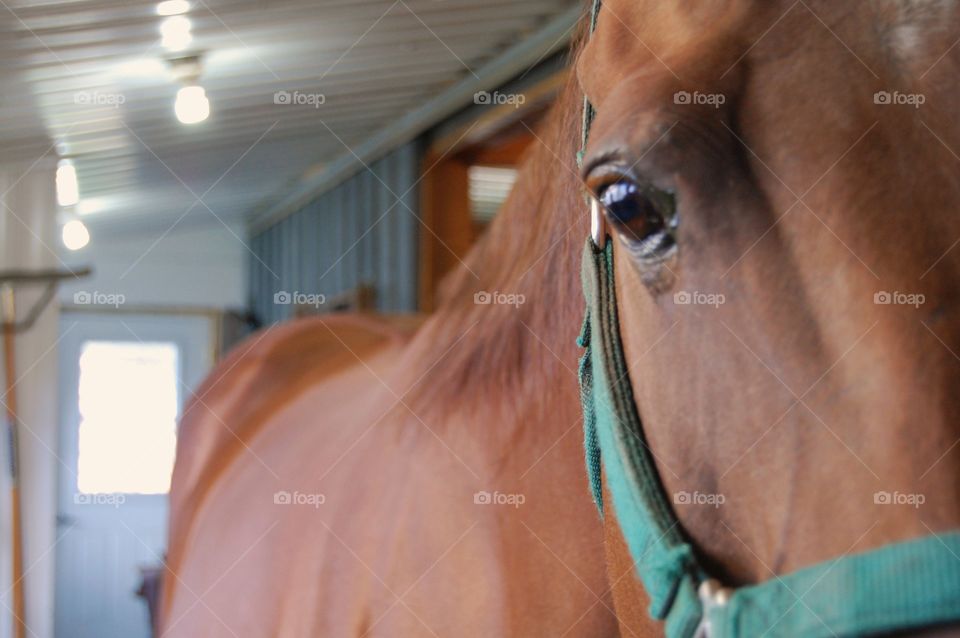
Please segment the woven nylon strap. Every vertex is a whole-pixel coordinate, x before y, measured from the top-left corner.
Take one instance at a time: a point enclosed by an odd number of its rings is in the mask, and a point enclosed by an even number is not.
[[[703,614],[696,588],[708,576],[701,567],[664,490],[644,437],[621,344],[614,283],[613,240],[600,249],[588,238],[582,261],[582,281],[588,309],[578,343],[586,350],[580,362],[580,372],[588,472],[593,495],[603,514],[601,479],[612,496],[614,513],[651,601],[650,614],[664,622],[668,638],[686,638],[694,635]],[[960,621],[960,531],[885,546],[876,550],[830,560],[760,584],[735,590],[726,605],[709,608],[710,636],[722,638],[756,638],[761,636],[854,637]]]
[[[619,331],[613,274],[612,240],[599,249],[588,239],[582,262],[582,283],[587,302],[587,311],[578,344],[586,350],[580,362],[579,371],[584,418],[587,467],[594,499],[603,513],[601,464],[614,502],[615,515],[650,600],[650,613],[655,619],[667,621],[667,636],[691,636],[700,620],[701,608],[696,589],[705,576],[699,569],[690,544],[683,538],[679,523],[666,498],[653,460],[645,443],[627,372]]]
[[[582,164],[583,155],[584,155],[593,118],[595,113],[593,107],[588,98],[584,95],[582,112],[581,145],[577,158],[578,166]],[[601,0],[593,0],[590,18],[589,31],[591,37],[596,28],[601,4]]]

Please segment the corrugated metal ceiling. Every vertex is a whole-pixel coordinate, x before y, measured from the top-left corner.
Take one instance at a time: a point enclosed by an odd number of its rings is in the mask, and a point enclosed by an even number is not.
[[[7,158],[34,159],[47,152],[73,159],[79,175],[81,202],[77,210],[89,222],[137,219],[171,220],[214,215],[225,218],[245,215],[303,173],[307,167],[328,161],[477,69],[506,48],[579,3],[568,0],[294,0],[194,0],[188,14],[194,39],[188,49],[174,54],[161,47],[157,3],[138,0],[8,0],[0,10],[0,77],[6,89],[0,97],[0,151]],[[179,84],[171,77],[166,60],[190,54],[202,56],[202,83],[210,99],[212,113],[208,121],[187,127],[175,119],[172,107]],[[322,106],[274,103],[276,91],[324,94]]]

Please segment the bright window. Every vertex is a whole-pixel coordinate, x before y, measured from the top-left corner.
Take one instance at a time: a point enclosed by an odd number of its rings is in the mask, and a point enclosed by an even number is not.
[[[78,489],[81,493],[122,493],[163,494],[168,492],[175,453],[178,406],[179,351],[175,344],[163,342],[149,343],[113,341],[89,341],[83,344],[80,357],[79,398],[80,421],[79,432]]]
[[[517,172],[516,168],[475,165],[468,168],[469,191],[473,220],[485,223],[492,221],[509,194],[517,177]]]

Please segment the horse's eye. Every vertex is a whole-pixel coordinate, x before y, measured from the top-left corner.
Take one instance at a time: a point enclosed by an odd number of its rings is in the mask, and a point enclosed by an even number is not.
[[[629,179],[619,178],[600,187],[595,195],[603,206],[608,220],[623,242],[641,259],[655,259],[664,257],[676,246],[673,234],[677,222],[674,198],[672,194],[649,186],[643,186]]]

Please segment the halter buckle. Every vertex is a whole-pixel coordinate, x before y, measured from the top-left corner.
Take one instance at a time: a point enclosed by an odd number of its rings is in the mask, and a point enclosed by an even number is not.
[[[601,249],[605,246],[606,240],[606,225],[601,204],[595,197],[590,196],[591,216],[591,238],[596,248]]]
[[[713,634],[713,629],[710,620],[710,611],[725,606],[729,601],[732,591],[731,589],[723,587],[717,579],[707,579],[700,583],[698,590],[698,595],[703,609],[701,619],[694,633],[694,638],[710,638]]]

